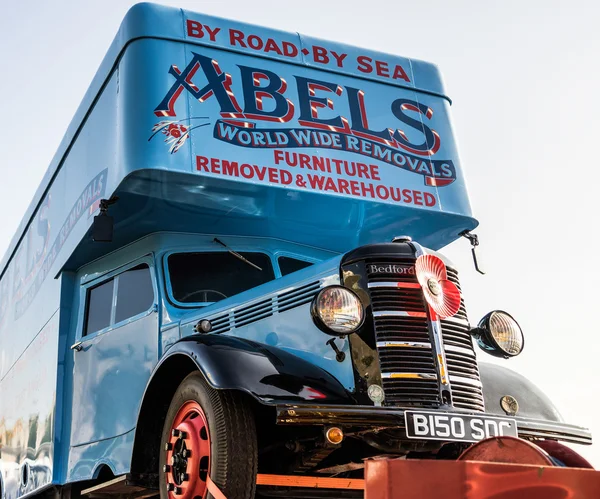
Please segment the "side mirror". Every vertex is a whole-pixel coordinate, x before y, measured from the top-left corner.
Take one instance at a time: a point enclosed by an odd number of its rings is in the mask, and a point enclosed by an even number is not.
[[[96,216],[94,218],[92,230],[92,237],[94,242],[112,242],[113,238],[114,225],[114,221],[113,217],[108,215],[108,207],[118,201],[118,197],[114,196],[110,199],[100,199],[100,213]]]

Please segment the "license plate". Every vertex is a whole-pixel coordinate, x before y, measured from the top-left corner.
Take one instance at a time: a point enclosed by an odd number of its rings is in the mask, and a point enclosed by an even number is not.
[[[424,412],[418,411],[405,411],[406,437],[413,439],[438,440],[472,442],[477,442],[486,438],[501,436],[518,436],[516,420],[509,418],[485,416],[462,415],[454,413]]]

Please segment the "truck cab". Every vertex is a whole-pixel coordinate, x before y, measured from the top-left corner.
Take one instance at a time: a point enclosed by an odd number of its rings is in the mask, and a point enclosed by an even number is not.
[[[521,442],[535,442],[544,458],[560,466],[582,465],[582,460],[560,442],[591,444],[589,430],[564,421],[550,400],[526,379],[504,367],[483,362],[487,354],[508,359],[522,352],[525,334],[510,313],[496,309],[474,323],[468,314],[457,267],[442,254],[445,246],[476,229],[450,118],[451,103],[434,64],[150,4],[139,4],[130,10],[94,79],[2,263],[0,283],[0,498],[9,499],[54,493],[76,494],[123,476],[129,485],[169,498],[255,497],[258,476],[291,475],[361,478],[365,460],[385,456],[454,460],[487,437],[511,437]],[[285,493],[274,487],[258,493]]]

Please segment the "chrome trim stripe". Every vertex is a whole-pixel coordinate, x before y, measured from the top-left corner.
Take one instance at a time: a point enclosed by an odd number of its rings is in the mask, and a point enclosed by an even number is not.
[[[393,372],[389,373],[381,373],[382,378],[387,379],[437,379],[437,375],[428,373],[400,373]]]
[[[407,342],[385,341],[377,341],[377,347],[380,348],[427,348],[431,349],[432,345],[428,342]]]
[[[467,355],[470,355],[471,357],[475,357],[475,352],[466,348],[446,344],[444,349],[450,352],[454,352]]]
[[[575,429],[586,432],[590,431],[586,428],[574,425],[566,424],[559,422],[545,421],[537,419],[531,419],[517,416],[513,419],[516,419],[519,426],[524,427],[529,427],[538,429],[543,430],[556,430],[568,432],[572,431]]]
[[[471,378],[463,377],[462,376],[450,375],[450,381],[452,382],[456,382],[470,385],[478,388],[482,388],[482,383],[479,381],[475,380]]]
[[[461,319],[454,317],[449,317],[441,320],[442,324],[446,322],[454,323],[459,325],[468,326],[471,324],[466,320]]]
[[[406,282],[398,281],[395,282],[391,281],[382,281],[380,282],[369,282],[367,286],[370,288],[381,288],[385,287],[390,288],[401,288],[420,289],[421,287],[419,283]]]
[[[373,317],[384,317],[389,316],[394,317],[413,317],[426,318],[426,312],[421,312],[391,311],[378,311],[373,313]]]

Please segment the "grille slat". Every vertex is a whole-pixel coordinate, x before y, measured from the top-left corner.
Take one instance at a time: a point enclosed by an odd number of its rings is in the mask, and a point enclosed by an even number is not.
[[[380,343],[377,347],[382,375],[393,373],[410,373],[437,374],[434,351],[430,348],[418,348],[386,346],[384,342],[431,342],[428,319],[424,317],[405,317],[382,314],[385,312],[426,312],[427,308],[421,289],[409,287],[397,287],[398,283],[418,283],[414,270],[415,259],[399,258],[382,260],[367,259],[365,263],[373,312],[379,312],[374,318],[375,340]],[[454,317],[440,321],[449,376],[476,381],[480,380],[465,306],[462,299],[460,309]],[[383,384],[386,405],[406,405],[422,407],[438,407],[441,403],[437,379],[393,379],[384,377]],[[470,384],[451,381],[453,406],[475,411],[484,411],[482,388]],[[460,288],[457,271],[447,267],[448,279]],[[372,271],[377,266],[377,272]]]

